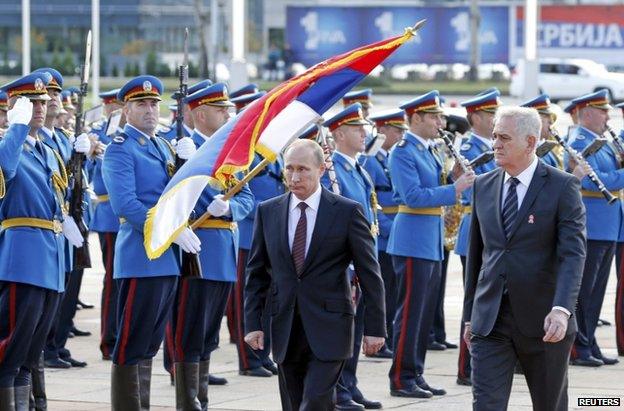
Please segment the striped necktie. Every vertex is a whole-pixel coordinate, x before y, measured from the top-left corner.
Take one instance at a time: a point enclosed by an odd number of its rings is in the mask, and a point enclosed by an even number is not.
[[[506,238],[509,239],[512,227],[516,219],[518,211],[518,205],[517,190],[516,188],[519,182],[518,178],[512,177],[509,181],[509,188],[504,203],[502,214],[503,227],[505,232]]]
[[[307,204],[304,202],[300,202],[297,206],[300,210],[300,216],[296,228],[291,252],[295,265],[297,276],[301,276],[305,259],[305,255],[307,231],[307,221],[306,212]]]

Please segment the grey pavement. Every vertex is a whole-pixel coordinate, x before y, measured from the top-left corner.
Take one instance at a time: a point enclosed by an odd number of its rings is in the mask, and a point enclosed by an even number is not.
[[[50,410],[110,410],[110,362],[102,360],[98,347],[99,341],[99,308],[78,311],[75,321],[78,328],[91,331],[93,335],[89,337],[76,337],[68,340],[68,346],[75,358],[89,362],[87,368],[63,370],[46,369],[47,390]],[[448,350],[441,352],[428,352],[425,375],[430,385],[444,387],[449,392],[446,396],[425,400],[414,400],[390,397],[387,374],[390,366],[390,361],[362,357],[358,370],[359,386],[368,398],[383,401],[384,409],[423,410],[467,410],[471,408],[471,388],[456,385],[455,380],[458,350]],[[209,393],[211,410],[280,410],[277,378],[259,378],[239,376],[235,346],[230,343],[227,328],[223,320],[220,348],[212,354],[211,372],[229,379],[229,384],[225,386],[210,386]],[[599,368],[569,367],[569,393],[571,409],[584,409],[576,406],[578,397],[619,397],[624,406],[624,363],[613,366],[604,366]],[[445,301],[446,325],[449,340],[457,342],[462,298],[461,267],[459,258],[453,255],[450,262]],[[174,388],[169,385],[169,378],[162,365],[162,350],[155,359],[151,391],[152,410],[167,410],[175,408]],[[103,273],[97,237],[92,235],[91,241],[93,268],[86,271],[81,292],[81,300],[99,305]],[[510,404],[510,410],[531,410],[531,402],[523,376],[515,376]],[[597,336],[604,353],[610,356],[616,356],[614,326],[606,327],[597,328]],[[601,317],[614,322],[615,274],[613,269],[610,279]],[[624,409],[611,407],[607,409]]]

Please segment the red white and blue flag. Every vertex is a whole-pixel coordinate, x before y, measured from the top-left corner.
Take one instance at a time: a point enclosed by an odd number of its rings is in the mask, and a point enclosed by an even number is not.
[[[406,30],[404,34],[359,48],[324,61],[310,68],[303,73],[279,85],[231,119],[203,144],[193,157],[176,173],[166,187],[157,204],[149,210],[144,229],[144,245],[149,259],[158,258],[188,224],[188,218],[207,183],[216,188],[224,189],[236,173],[247,170],[253,160],[255,151],[272,162],[283,149],[312,123],[319,120],[322,114],[397,49],[414,35],[420,24]]]

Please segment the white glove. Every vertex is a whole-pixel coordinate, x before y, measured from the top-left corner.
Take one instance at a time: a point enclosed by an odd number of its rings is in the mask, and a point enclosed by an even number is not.
[[[90,152],[91,148],[91,142],[87,134],[85,133],[81,133],[76,139],[74,143],[74,150],[78,153],[87,154]]]
[[[28,98],[24,97],[17,98],[17,100],[12,109],[7,111],[7,119],[9,125],[17,124],[28,125],[32,117],[33,111],[33,104]]]
[[[230,210],[229,200],[224,201],[222,198],[224,196],[220,194],[215,196],[213,200],[207,208],[207,212],[211,215],[215,217],[220,217],[229,214]]]
[[[178,236],[173,242],[177,244],[181,247],[183,251],[190,253],[196,254],[201,251],[201,241],[197,236],[190,228],[186,227]]]
[[[188,160],[194,155],[197,150],[194,141],[189,137],[182,137],[177,143],[175,147],[176,153],[178,157],[184,160]]]
[[[65,216],[62,225],[64,237],[68,240],[70,244],[77,248],[83,247],[84,240],[76,223],[72,216]]]

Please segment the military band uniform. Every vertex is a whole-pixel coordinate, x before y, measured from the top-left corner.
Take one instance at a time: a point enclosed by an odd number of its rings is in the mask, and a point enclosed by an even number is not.
[[[621,273],[624,272],[624,222],[620,227],[618,238],[616,253],[616,265],[617,281],[615,309],[616,348],[619,356],[624,356],[624,275]],[[624,111],[624,103],[620,103],[615,106]],[[624,129],[619,132],[620,139],[624,140]],[[624,202],[621,201],[621,205],[624,209]]]

